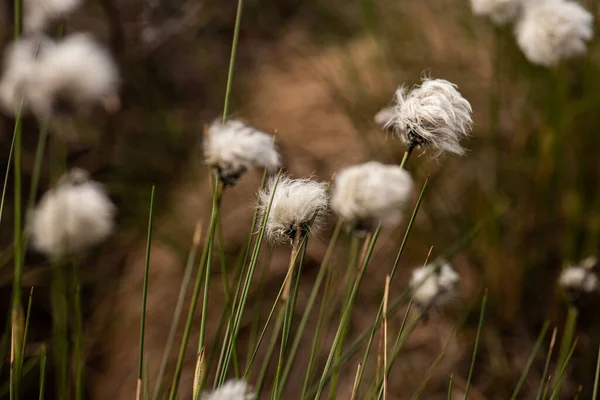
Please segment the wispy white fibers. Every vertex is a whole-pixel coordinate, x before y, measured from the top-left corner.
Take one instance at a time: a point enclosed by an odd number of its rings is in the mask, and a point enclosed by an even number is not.
[[[327,201],[326,184],[308,179],[292,179],[287,176],[281,176],[277,183],[277,177],[272,177],[264,189],[259,192],[258,201],[258,207],[260,214],[259,225],[264,219],[272,198],[271,208],[266,221],[266,237],[272,242],[282,242],[293,239],[298,231],[305,233],[318,228],[327,209]],[[311,222],[316,215],[315,219],[311,226]]]
[[[213,168],[221,181],[226,185],[234,185],[244,172],[253,167],[262,167],[272,171],[276,170],[281,164],[281,159],[273,140],[273,136],[259,131],[237,120],[230,120],[223,124],[219,121],[215,121],[209,128],[204,143],[205,162]]]
[[[106,194],[102,185],[89,179],[88,175],[84,170],[74,169],[62,177],[55,188],[46,192],[35,209],[29,216],[29,230],[33,247],[39,251],[54,259],[79,253],[97,244],[107,238],[113,230],[116,209]]]
[[[376,228],[378,224],[391,225],[396,223],[400,220],[403,207],[407,202],[412,191],[413,183],[409,173],[399,166],[393,165],[385,165],[378,162],[369,162],[359,165],[348,167],[336,174],[331,199],[331,208],[337,214],[356,232],[370,231]]]
[[[499,25],[514,21],[520,13],[523,3],[529,0],[471,0],[471,6],[474,14],[488,17],[495,23]]]
[[[516,39],[522,51],[530,62],[545,66],[551,66],[556,64],[561,60],[582,54],[587,51],[586,43],[593,37],[593,16],[579,4],[573,1],[561,0],[529,0],[524,3],[524,11],[515,28]]]
[[[53,22],[63,18],[77,9],[81,4],[83,0],[23,0],[23,24],[25,33],[38,33],[42,32]]]
[[[559,283],[566,291],[574,293],[589,293],[595,291],[598,286],[598,278],[592,270],[597,263],[595,257],[590,257],[579,264],[581,265],[575,265],[569,266],[563,269],[559,277]]]
[[[4,111],[12,115],[16,114],[22,103],[22,112],[26,112],[28,108],[27,104],[26,93],[27,84],[35,69],[37,61],[41,54],[52,49],[54,45],[52,41],[46,38],[21,38],[9,44],[4,53],[3,72],[0,81],[0,102]]]
[[[85,111],[96,105],[102,105],[109,109],[114,106],[113,102],[116,97],[120,80],[117,66],[108,51],[87,34],[73,34],[60,41],[50,50],[40,54],[27,80],[26,96],[33,111],[38,118],[45,120],[56,114],[77,111]]]
[[[461,155],[465,152],[459,141],[468,136],[472,128],[472,109],[470,104],[460,93],[455,85],[445,80],[425,78],[421,85],[410,90],[405,87],[400,87],[395,94],[395,102],[393,106],[393,113],[380,112],[380,119],[387,115],[389,119],[383,126],[400,137],[411,149],[417,146],[433,149],[438,155],[445,151]]]
[[[425,310],[442,305],[455,296],[456,292],[456,288],[460,279],[459,275],[454,271],[449,263],[444,263],[440,266],[434,264],[430,264],[413,270],[410,286],[413,291],[414,300],[421,309]]]
[[[210,393],[203,393],[201,399],[204,400],[255,400],[255,394],[251,390],[251,389],[245,381],[241,380],[229,380],[222,386]]]

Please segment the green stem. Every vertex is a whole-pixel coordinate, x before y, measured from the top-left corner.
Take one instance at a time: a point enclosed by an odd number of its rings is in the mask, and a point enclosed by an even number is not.
[[[223,116],[223,122],[224,124],[227,120],[229,108],[233,77],[235,65],[236,56],[238,44],[241,21],[242,12],[243,8],[243,0],[238,0],[238,4],[237,8],[234,32],[231,51],[227,82],[224,105]]]
[[[529,359],[528,360],[526,366],[512,395],[510,400],[516,400],[519,393],[524,383],[530,369],[535,359],[545,337],[550,324],[546,321],[537,339]]]
[[[144,365],[144,348],[145,332],[146,312],[147,296],[151,248],[152,234],[155,191],[155,187],[153,184],[151,191],[148,222],[146,251],[143,286],[142,301],[142,311],[140,329],[140,343],[139,354],[137,390],[136,396],[137,400],[141,399],[142,393],[142,388]]]
[[[45,345],[44,344],[41,349],[40,362],[40,381],[39,396],[39,400],[44,400],[45,377],[46,363],[47,358],[46,349]]]
[[[478,327],[470,368],[463,399],[467,400],[473,374],[475,367],[475,362],[480,339],[482,331],[488,294],[486,288],[482,302],[480,313],[480,317]]]
[[[83,399],[84,369],[83,340],[83,319],[81,307],[81,286],[78,268],[78,265],[72,264],[73,278],[73,282],[74,296],[73,300],[74,304],[74,346],[75,372],[75,399],[79,400]]]

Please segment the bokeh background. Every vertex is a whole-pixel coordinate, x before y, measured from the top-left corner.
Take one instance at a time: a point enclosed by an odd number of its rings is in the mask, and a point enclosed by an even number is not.
[[[600,242],[600,85],[600,56],[597,37],[592,40],[587,54],[549,69],[529,64],[515,44],[511,26],[495,28],[490,21],[472,15],[468,0],[245,0],[233,87],[232,114],[267,132],[276,132],[286,169],[295,177],[311,176],[328,181],[337,169],[361,161],[400,162],[404,146],[373,123],[374,114],[389,103],[397,86],[417,84],[423,76],[447,79],[457,84],[474,109],[475,127],[464,157],[445,156],[437,159],[417,151],[407,166],[419,186],[428,175],[431,181],[391,293],[400,293],[407,285],[410,269],[424,261],[432,246],[432,258],[458,248],[450,260],[462,276],[459,299],[417,328],[391,372],[390,398],[405,399],[412,395],[458,324],[460,332],[433,373],[423,398],[444,399],[451,373],[458,399],[469,370],[482,293],[487,288],[489,299],[470,399],[508,399],[524,367],[541,326],[547,320],[561,332],[565,316],[566,298],[555,286],[561,266],[598,253]],[[203,126],[221,116],[237,2],[232,0],[88,0],[66,26],[67,32],[91,31],[110,47],[123,73],[122,108],[117,114],[94,116],[93,123],[72,124],[65,139],[68,166],[81,166],[106,185],[119,210],[119,232],[83,261],[87,399],[129,399],[135,394],[138,337],[148,204],[151,184],[157,184],[157,216],[151,263],[146,344],[151,378],[158,369],[194,228],[209,219],[211,193],[202,155]],[[600,299],[594,296],[580,300],[577,333],[579,342],[563,388],[564,398],[572,398],[582,384],[581,398],[590,398],[600,333],[596,310]],[[355,337],[374,320],[388,272],[404,234],[405,224],[382,232],[353,316],[350,337]],[[225,254],[234,261],[249,231],[260,171],[247,176],[224,197],[222,216]],[[49,340],[51,321],[48,298],[48,263],[38,253],[27,251],[24,285],[36,287],[28,353]],[[8,200],[0,229],[0,293],[4,315],[8,312],[12,278],[12,206]],[[331,222],[310,241],[298,311],[302,310],[333,227]],[[285,274],[288,249],[275,247],[262,291],[268,299],[253,306],[268,308]],[[24,120],[24,170],[27,189],[39,132],[34,120]],[[536,398],[547,349],[537,357],[521,395],[523,399]],[[14,121],[4,116],[0,118],[0,165],[6,166]],[[210,295],[209,337],[214,338],[224,294],[219,284]],[[3,48],[12,36],[11,1],[0,3],[0,44]],[[339,398],[349,398],[357,358],[342,369]],[[181,399],[189,395],[195,358],[191,351],[184,372]],[[33,366],[24,378],[31,388],[25,396],[37,397],[37,371]],[[48,156],[42,174],[42,188],[50,187],[54,176]],[[303,375],[300,367],[296,385],[292,376],[286,398],[294,398]],[[345,238],[335,255],[343,267],[348,243]],[[599,9],[595,0],[585,0],[583,5],[597,17]],[[401,311],[390,323],[396,331],[403,317]],[[221,272],[218,261],[213,263],[216,283]],[[251,319],[245,323],[242,338],[250,332]],[[0,386],[0,396],[8,397],[8,385]],[[0,351],[7,352],[6,333]],[[8,379],[7,362],[0,373]],[[340,315],[334,304],[331,315]]]

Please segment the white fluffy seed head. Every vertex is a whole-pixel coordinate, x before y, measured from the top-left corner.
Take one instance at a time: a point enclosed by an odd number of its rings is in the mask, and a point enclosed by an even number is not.
[[[492,21],[498,25],[502,25],[514,21],[521,11],[524,0],[471,0],[471,5],[473,13],[477,15],[489,17]]]
[[[518,44],[528,60],[533,63],[548,67],[557,64],[560,60],[570,58],[587,52],[586,42],[593,37],[593,16],[577,2],[562,0],[530,0],[524,3],[524,11],[515,28],[515,33]]]
[[[446,262],[440,265],[430,264],[413,270],[410,286],[413,291],[414,300],[419,307],[425,311],[431,308],[441,306],[455,296],[458,283],[460,279],[459,275],[454,271],[449,263]]]
[[[272,242],[284,242],[295,238],[296,233],[305,234],[315,230],[319,227],[326,212],[328,199],[326,189],[326,183],[318,182],[308,179],[292,179],[287,176],[281,176],[278,181],[277,177],[271,177],[264,189],[259,192],[258,199],[258,206],[260,217],[258,221],[260,227],[266,216],[265,236]]]
[[[27,83],[35,69],[37,61],[44,52],[49,51],[53,48],[54,44],[51,40],[43,37],[34,39],[30,38],[21,38],[9,44],[4,53],[3,68],[2,77],[0,81],[0,103],[4,111],[11,115],[15,115],[22,103],[21,112],[26,112],[28,108],[26,94]]]
[[[386,115],[390,118],[385,122],[384,127],[390,130],[400,137],[410,147],[420,146],[433,149],[438,155],[445,151],[461,155],[465,152],[459,141],[468,136],[472,128],[472,109],[470,104],[460,93],[455,85],[445,80],[425,78],[421,85],[409,91],[406,87],[400,87],[395,94],[395,101],[393,107],[393,114],[386,112],[380,115],[380,120]]]
[[[208,393],[203,393],[201,397],[202,400],[254,400],[255,396],[248,384],[242,380],[230,380],[223,385],[212,392]]]
[[[74,169],[62,177],[55,188],[45,193],[37,206],[29,216],[28,227],[31,237],[33,247],[53,259],[58,259],[63,257],[80,253],[97,244],[107,238],[114,228],[115,207],[106,194],[102,185],[89,179],[88,175],[84,170]]]
[[[378,162],[369,162],[359,165],[348,167],[336,174],[331,199],[331,209],[356,232],[374,230],[379,224],[392,225],[400,221],[402,209],[408,200],[412,191],[413,183],[409,173],[399,166],[382,164]]]
[[[28,34],[42,32],[53,22],[65,17],[77,9],[81,4],[83,0],[23,0],[23,18],[24,32]]]
[[[254,167],[263,167],[272,172],[281,166],[281,159],[273,140],[273,136],[259,131],[237,120],[230,120],[224,124],[217,120],[209,127],[204,143],[204,153],[206,163],[213,168],[220,180],[226,185],[234,185],[244,172]]]
[[[568,291],[581,293],[582,292],[589,293],[595,291],[598,286],[598,277],[589,269],[582,265],[580,266],[568,266],[562,270],[559,279],[559,285]]]
[[[27,81],[26,96],[32,110],[39,119],[46,120],[56,114],[67,111],[85,111],[96,105],[107,105],[107,102],[116,96],[120,81],[117,67],[109,52],[99,44],[88,34],[73,34],[60,41],[49,51],[43,52],[38,59]]]

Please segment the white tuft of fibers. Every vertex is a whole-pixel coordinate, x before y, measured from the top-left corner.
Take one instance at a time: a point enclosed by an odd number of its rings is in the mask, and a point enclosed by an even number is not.
[[[357,232],[374,230],[378,224],[393,225],[401,219],[402,208],[407,202],[412,191],[413,183],[409,173],[399,166],[393,165],[385,165],[378,162],[368,162],[360,165],[348,167],[336,174],[331,199],[331,208],[337,214]]]
[[[77,9],[81,4],[83,0],[23,0],[23,21],[24,31],[26,34],[39,33],[43,32],[48,26],[51,23],[65,17]]]
[[[384,126],[394,117],[395,113],[394,114],[394,109],[390,107],[386,107],[382,109],[374,116],[374,122],[380,125]]]
[[[254,400],[255,396],[248,384],[242,380],[229,380],[222,386],[210,393],[203,393],[201,397],[202,400]]]
[[[54,44],[50,39],[44,38],[20,38],[9,44],[4,53],[3,72],[0,82],[0,103],[4,111],[12,115],[16,115],[22,104],[22,113],[27,111],[27,106],[26,91],[27,83],[36,67],[36,63],[40,55],[52,48]]]
[[[116,96],[120,81],[118,69],[108,50],[101,46],[89,34],[73,34],[58,42],[52,50],[43,52],[38,59],[28,81],[26,89],[27,98],[32,110],[39,119],[46,120],[55,114],[67,111],[84,111],[95,105],[106,105],[108,101]]]
[[[518,21],[515,28],[515,33],[518,44],[528,60],[533,63],[548,67],[555,65],[561,60],[584,54],[587,50],[586,42],[593,37],[593,17],[589,12],[576,2],[563,0],[530,0],[525,3],[523,15]]]
[[[58,259],[63,257],[80,253],[106,239],[113,232],[116,209],[106,194],[102,185],[89,179],[87,172],[79,169],[73,169],[62,177],[55,188],[46,192],[35,209],[29,214],[28,228],[34,248],[53,259]]]
[[[425,78],[421,85],[410,90],[401,86],[395,93],[394,113],[383,126],[398,135],[409,147],[419,146],[434,149],[438,155],[445,151],[461,155],[465,152],[459,141],[468,136],[472,128],[472,109],[470,104],[459,92],[456,85],[446,80]]]
[[[598,279],[592,271],[584,266],[568,266],[562,270],[559,279],[559,283],[564,289],[576,292],[581,292],[590,293],[597,289],[598,285]]]
[[[292,179],[287,176],[271,177],[264,189],[259,192],[258,199],[258,207],[260,215],[259,224],[266,218],[265,234],[270,242],[283,242],[287,240],[293,240],[297,232],[305,234],[319,227],[326,212],[328,200],[326,190],[326,183],[318,182],[308,179]],[[271,205],[270,212],[266,215],[270,203]]]
[[[237,120],[231,120],[224,123],[217,121],[213,122],[209,128],[204,143],[204,153],[206,163],[213,168],[221,181],[226,185],[234,185],[244,172],[254,167],[263,167],[272,172],[281,166],[281,158],[274,143],[273,136],[257,130]]]
[[[454,271],[449,263],[445,262],[440,266],[436,264],[430,264],[413,270],[410,286],[413,291],[414,300],[421,309],[425,310],[442,305],[454,297],[456,293],[456,288],[460,279],[459,275]]]
[[[524,0],[471,0],[471,7],[474,14],[489,17],[496,25],[502,25],[514,21],[518,16],[521,11]]]

